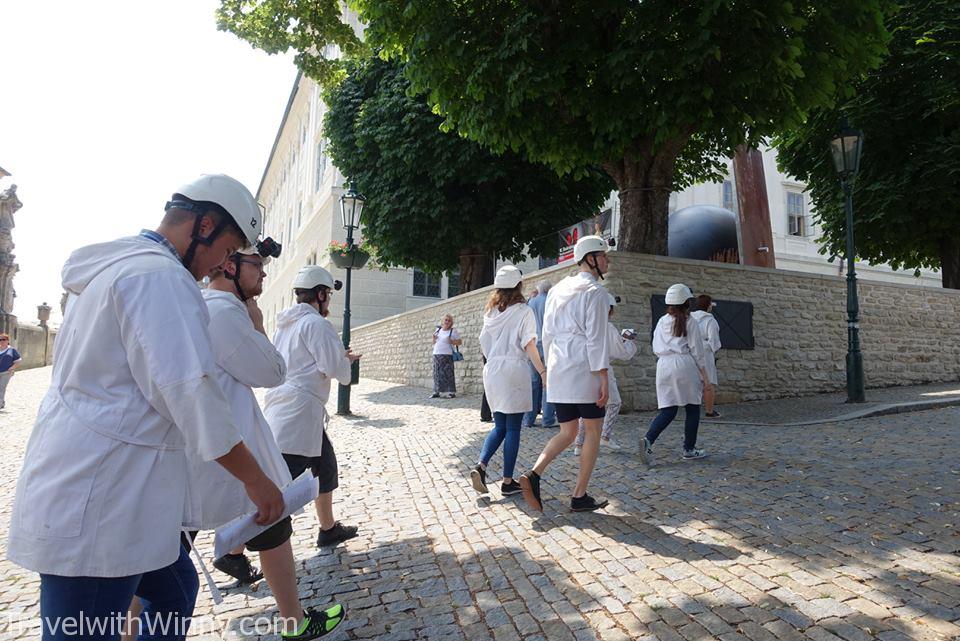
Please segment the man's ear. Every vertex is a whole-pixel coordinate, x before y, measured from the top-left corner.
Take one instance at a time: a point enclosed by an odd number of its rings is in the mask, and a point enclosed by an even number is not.
[[[217,224],[213,216],[209,213],[202,215],[199,235],[204,238],[208,237],[215,228]]]

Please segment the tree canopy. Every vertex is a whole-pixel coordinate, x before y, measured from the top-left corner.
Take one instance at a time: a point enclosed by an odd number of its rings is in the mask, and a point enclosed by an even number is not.
[[[846,227],[843,198],[827,145],[843,116],[864,133],[863,155],[853,197],[857,257],[874,262],[887,262],[898,269],[942,268],[943,286],[960,289],[960,4],[951,0],[919,1],[908,2],[888,21],[892,37],[889,56],[882,65],[856,85],[855,95],[834,109],[816,110],[804,125],[777,139],[780,166],[806,182],[824,230],[823,251],[844,255]]]
[[[598,164],[616,181],[621,201],[620,247],[665,255],[669,193],[694,181],[715,177],[738,144],[750,143],[802,122],[808,112],[846,94],[847,83],[880,62],[888,35],[882,18],[891,0],[714,0],[684,4],[669,0],[525,0],[437,2],[433,0],[350,0],[349,5],[366,25],[365,46],[382,48],[382,55],[401,57],[413,91],[424,94],[430,107],[444,118],[444,126],[497,151],[510,150],[564,173],[579,174]],[[338,34],[313,13],[333,0],[223,0],[235,10],[220,12],[222,26],[271,51],[285,42],[315,65]]]
[[[333,161],[367,198],[364,214],[364,238],[375,246],[380,264],[414,267],[433,273],[461,268],[461,286],[464,291],[490,283],[492,256],[514,261],[522,260],[526,254],[555,256],[558,249],[556,230],[594,214],[614,187],[608,177],[597,169],[587,170],[581,178],[562,177],[545,165],[529,162],[514,153],[494,154],[471,141],[440,129],[441,118],[433,113],[423,97],[412,95],[401,63],[372,57],[348,64],[348,76],[325,96],[330,109],[324,120]]]

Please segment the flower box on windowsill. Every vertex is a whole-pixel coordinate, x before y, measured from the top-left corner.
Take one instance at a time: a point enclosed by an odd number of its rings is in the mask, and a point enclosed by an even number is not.
[[[343,269],[351,268],[356,269],[362,268],[370,258],[370,254],[355,246],[347,251],[331,251],[330,255],[332,261],[336,267]]]

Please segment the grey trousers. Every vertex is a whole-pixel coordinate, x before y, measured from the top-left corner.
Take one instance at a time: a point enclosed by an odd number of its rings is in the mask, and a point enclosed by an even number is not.
[[[6,372],[0,373],[0,408],[5,407],[5,394],[7,386],[12,376],[11,370]]]

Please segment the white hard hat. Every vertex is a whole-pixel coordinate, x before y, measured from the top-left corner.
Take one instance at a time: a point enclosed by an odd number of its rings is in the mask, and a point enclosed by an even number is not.
[[[609,251],[609,245],[601,236],[595,235],[581,237],[574,246],[574,260],[578,263],[584,259],[588,254],[596,252],[603,252],[605,253]]]
[[[494,286],[499,289],[511,289],[517,286],[522,281],[522,273],[515,265],[505,265],[499,269],[496,273],[494,281]]]
[[[335,289],[335,282],[331,274],[327,270],[322,267],[314,265],[308,265],[301,268],[294,280],[293,285],[293,289],[312,289],[318,286],[323,286],[331,289]]]
[[[665,303],[668,305],[681,305],[693,297],[692,291],[685,285],[680,282],[669,287],[665,295]]]
[[[255,244],[251,244],[246,247],[239,249],[235,254],[246,256],[258,256],[262,258],[261,265],[265,266],[269,264],[272,258],[268,256],[265,257],[261,255],[258,246]]]
[[[242,183],[224,174],[203,174],[198,178],[181,186],[174,192],[196,202],[212,202],[223,208],[231,217],[241,230],[249,244],[255,244],[262,228],[262,210],[252,194]]]

